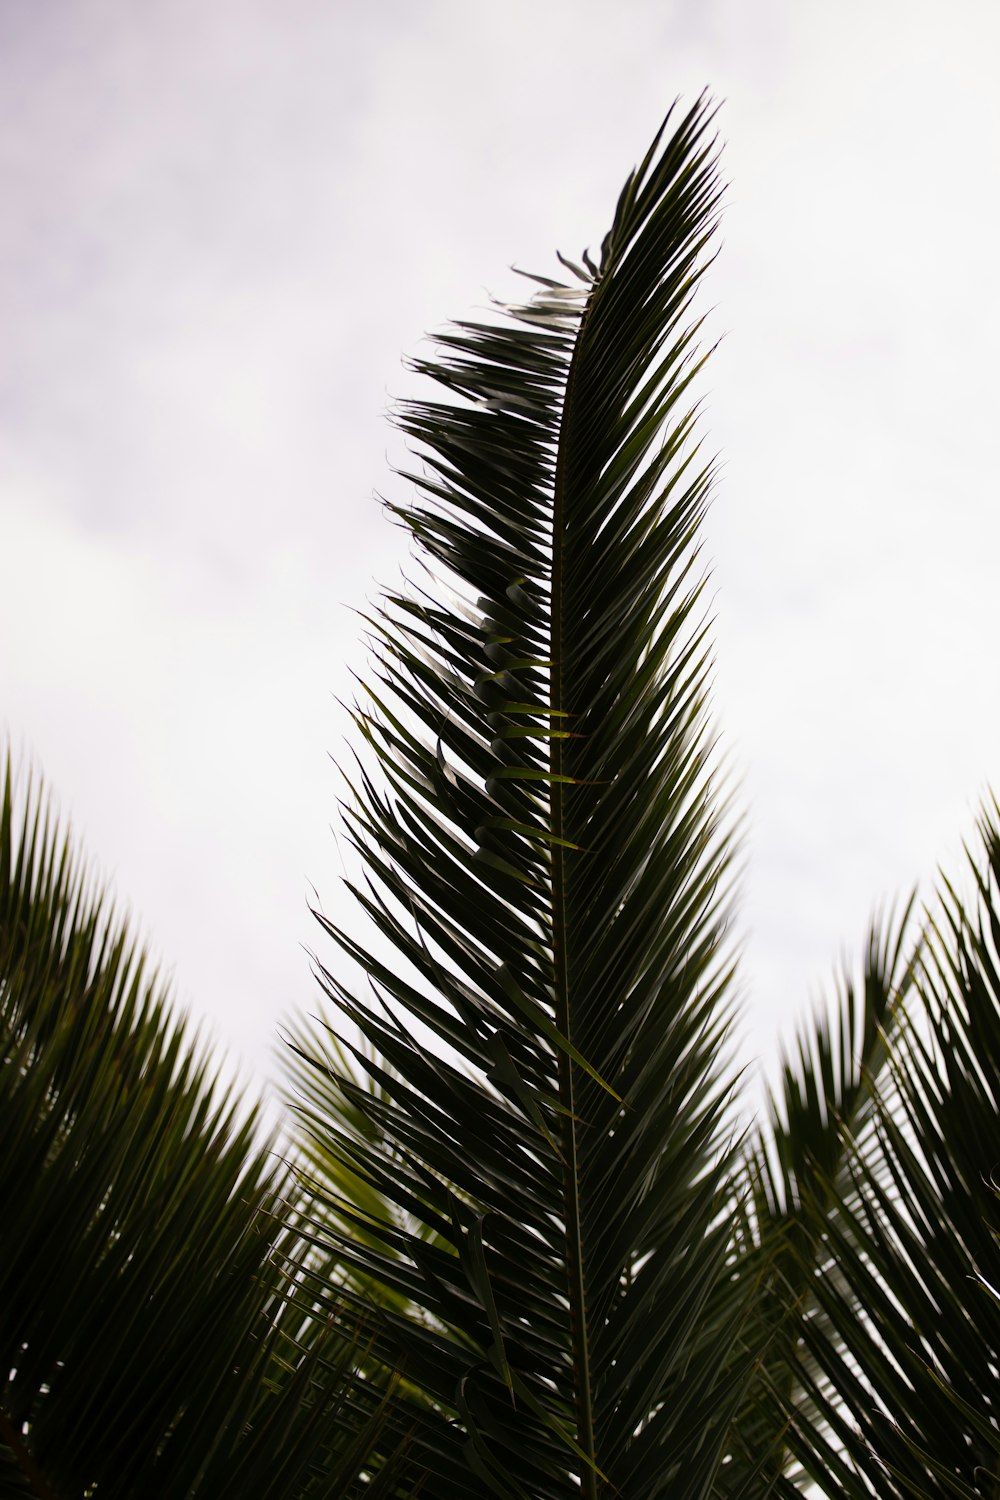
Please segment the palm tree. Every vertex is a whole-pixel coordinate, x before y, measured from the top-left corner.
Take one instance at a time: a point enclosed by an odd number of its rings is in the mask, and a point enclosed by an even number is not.
[[[390,1414],[356,1375],[366,1351],[319,1316],[293,1271],[306,1252],[291,1219],[299,1212],[288,1171],[261,1142],[258,1115],[218,1088],[207,1058],[189,1041],[143,955],[75,856],[38,786],[16,789],[9,761],[0,775],[0,1198],[0,1495],[52,1500],[88,1495],[173,1500],[182,1496],[341,1497],[362,1486],[377,1449],[386,1494],[401,1472]]]

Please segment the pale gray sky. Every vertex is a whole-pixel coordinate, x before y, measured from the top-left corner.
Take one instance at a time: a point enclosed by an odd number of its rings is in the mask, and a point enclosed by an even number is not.
[[[350,612],[397,574],[404,545],[371,497],[388,488],[386,403],[411,387],[400,360],[431,329],[517,287],[508,265],[549,270],[554,250],[600,243],[621,184],[675,95],[717,94],[728,192],[721,255],[704,290],[711,335],[727,334],[704,380],[707,442],[724,460],[707,539],[717,594],[717,714],[725,746],[742,775],[750,857],[743,904],[753,1048],[767,1057],[843,954],[859,950],[872,906],[956,859],[988,780],[1000,785],[1000,678],[996,665],[996,389],[1000,11],[991,0],[840,0],[626,0],[614,10],[595,0],[434,0],[362,5],[313,0],[0,1],[0,727],[42,767],[80,836],[172,970],[179,998],[262,1077],[280,1015],[317,1003],[302,945],[318,941],[306,906],[310,881],[337,906],[336,783],[326,753],[339,750],[359,627]]]

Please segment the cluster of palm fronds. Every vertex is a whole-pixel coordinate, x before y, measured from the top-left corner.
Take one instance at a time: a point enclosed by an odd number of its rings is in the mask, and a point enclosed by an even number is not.
[[[216,1092],[123,930],[89,887],[30,789],[18,817],[8,769],[0,818],[0,1175],[5,1213],[0,1260],[0,1497],[405,1496],[567,1500],[571,1497],[980,1496],[1000,1494],[997,1142],[1000,1041],[997,809],[983,819],[975,902],[946,887],[934,916],[872,930],[863,973],[803,1036],[763,1124],[744,1141],[734,1133],[733,955],[727,943],[732,849],[705,707],[709,659],[697,538],[711,478],[693,439],[698,325],[690,312],[720,203],[709,111],[701,103],[663,130],[623,191],[600,253],[537,283],[530,302],[454,328],[420,367],[444,395],[407,405],[402,423],[421,457],[413,503],[395,511],[430,564],[430,583],[389,596],[371,626],[377,666],[356,717],[361,756],[346,821],[366,873],[351,886],[373,939],[320,919],[367,982],[355,991],[324,966],[325,1027],[295,1031],[290,1086],[297,1138],[292,1168],[278,1168]]]

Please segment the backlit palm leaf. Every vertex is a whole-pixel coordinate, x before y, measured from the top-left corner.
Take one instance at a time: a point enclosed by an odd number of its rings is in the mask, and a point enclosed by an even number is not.
[[[927,931],[904,1023],[892,1051],[872,1130],[859,1141],[848,1180],[834,1190],[835,1212],[813,1226],[822,1272],[813,1283],[822,1316],[803,1328],[803,1342],[818,1407],[848,1459],[834,1494],[848,1496],[995,1496],[1000,1490],[1000,1307],[992,1290],[1000,1280],[1000,1207],[992,1181],[1000,1163],[1000,924],[997,895],[1000,878],[1000,839],[993,809],[980,824],[986,856],[973,862],[978,910],[969,911],[952,886],[945,886],[938,915]],[[800,1456],[813,1467],[823,1462],[815,1432],[805,1425],[796,1432]]]
[[[445,388],[443,399],[407,402],[401,423],[424,458],[412,506],[394,508],[440,579],[387,598],[372,627],[382,667],[356,720],[368,746],[348,818],[368,874],[353,890],[380,936],[371,950],[325,917],[324,926],[370,975],[371,995],[358,994],[325,971],[326,989],[387,1065],[357,1055],[374,1086],[339,1085],[368,1131],[328,1124],[330,1152],[392,1207],[382,1224],[342,1200],[317,1225],[317,1239],[387,1296],[375,1323],[377,1349],[437,1404],[419,1436],[429,1495],[579,1496],[700,1496],[710,1491],[744,1373],[730,1362],[739,1310],[705,1316],[730,1254],[730,1226],[719,1215],[732,1164],[725,1124],[729,1081],[720,1057],[731,1015],[724,931],[729,856],[712,784],[705,702],[707,656],[696,538],[710,480],[692,442],[696,330],[689,311],[719,202],[708,114],[702,103],[664,131],[624,189],[597,265],[586,257],[564,282],[540,278],[534,300],[485,322],[458,324],[417,368]]]
[[[367,1350],[329,1327],[288,1271],[302,1256],[301,1241],[284,1222],[288,1178],[256,1141],[257,1117],[217,1091],[206,1059],[191,1047],[123,925],[89,882],[41,797],[29,788],[18,806],[9,766],[0,785],[0,1495],[59,1500],[95,1493],[110,1500],[179,1500],[183,1497],[341,1497],[362,1486],[373,1452],[383,1456],[396,1448],[395,1415],[355,1373]]]
[[[831,1005],[824,1006],[801,1032],[793,1055],[784,1061],[780,1086],[770,1096],[765,1117],[749,1145],[747,1159],[749,1214],[739,1270],[742,1278],[756,1280],[757,1289],[746,1335],[749,1345],[765,1350],[759,1373],[748,1388],[736,1425],[733,1460],[725,1476],[732,1485],[750,1470],[772,1477],[780,1495],[799,1492],[783,1477],[797,1472],[789,1440],[795,1427],[815,1423],[818,1436],[824,1421],[808,1394],[820,1374],[808,1360],[803,1331],[814,1341],[823,1314],[816,1282],[828,1267],[823,1237],[852,1183],[859,1147],[876,1127],[878,1081],[887,1063],[913,977],[910,900],[897,921],[871,927],[860,985],[847,974]],[[828,1336],[836,1340],[835,1330],[824,1322]]]

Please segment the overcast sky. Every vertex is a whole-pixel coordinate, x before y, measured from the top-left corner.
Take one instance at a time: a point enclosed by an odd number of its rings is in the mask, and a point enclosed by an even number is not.
[[[280,1017],[318,1003],[304,948],[320,941],[306,906],[314,884],[328,910],[337,908],[336,781],[327,753],[341,754],[351,669],[363,666],[354,611],[397,577],[405,546],[372,497],[391,488],[386,404],[412,386],[400,363],[429,330],[518,288],[510,264],[548,272],[555,252],[600,245],[620,187],[675,95],[717,94],[728,192],[720,257],[702,293],[711,336],[726,335],[704,378],[706,440],[723,464],[707,536],[717,613],[716,715],[740,779],[749,855],[743,906],[751,1051],[768,1058],[844,955],[859,952],[874,904],[956,865],[987,783],[1000,786],[997,459],[1000,8],[991,0],[623,0],[615,10],[601,0],[211,0],[0,0],[0,730],[44,772],[77,834],[172,973],[177,995],[258,1078],[276,1072],[270,1053]]]

